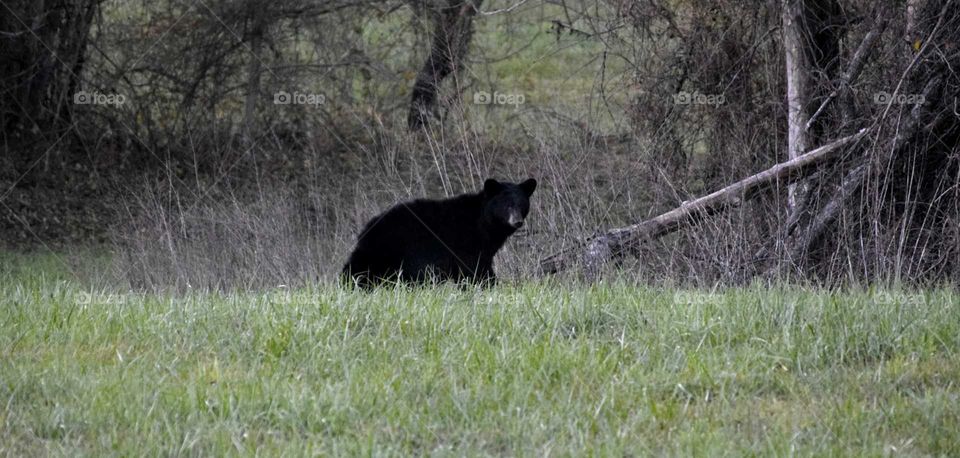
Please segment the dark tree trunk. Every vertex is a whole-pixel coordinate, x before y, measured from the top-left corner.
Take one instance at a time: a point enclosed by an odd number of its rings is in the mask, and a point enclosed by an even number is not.
[[[830,91],[830,87],[837,83],[838,61],[840,53],[840,40],[847,30],[842,8],[836,0],[782,0],[783,31],[786,71],[788,118],[788,158],[792,159],[808,150],[811,145],[820,143],[824,125],[825,117],[812,118],[813,112]],[[792,227],[807,213],[812,183],[800,182],[788,189],[788,228]]]
[[[3,159],[9,160],[15,168],[27,161],[33,162],[35,149],[44,147],[62,137],[63,130],[70,126],[74,94],[80,89],[80,81],[89,32],[100,0],[59,0],[43,2],[21,0],[3,3],[0,14],[0,92],[0,146],[3,152]]]
[[[413,88],[407,123],[411,130],[419,129],[427,123],[431,117],[436,117],[438,93],[439,88],[444,79],[462,67],[473,33],[473,20],[481,5],[483,0],[440,0],[440,6],[435,12],[435,25],[430,53],[419,73]]]
[[[806,208],[800,213],[792,215],[786,227],[784,244],[785,252],[783,256],[787,263],[797,266],[810,263],[810,255],[815,252],[814,248],[823,241],[823,234],[842,209],[841,201],[847,198],[859,188],[859,181],[863,178],[866,166],[861,163],[848,172],[841,179],[838,174],[844,173],[843,163],[839,162],[834,174],[839,182],[832,185],[825,182],[831,174],[825,171],[819,175],[819,188],[806,203]],[[871,52],[887,25],[886,15],[881,11],[870,31],[865,36],[849,60],[848,66],[836,80],[824,82],[825,87],[832,88],[828,94],[820,94],[817,98],[819,105],[806,122],[805,131],[823,130],[826,125],[835,126],[836,130],[844,131],[855,119],[853,98],[850,89],[857,79]],[[830,111],[834,101],[838,101],[840,116],[830,120],[824,115]],[[811,55],[828,55],[818,48]],[[831,195],[821,206],[823,195]],[[827,65],[826,56],[819,65]],[[822,37],[816,43],[827,39]],[[833,43],[838,43],[838,36]],[[818,46],[828,46],[822,43]]]

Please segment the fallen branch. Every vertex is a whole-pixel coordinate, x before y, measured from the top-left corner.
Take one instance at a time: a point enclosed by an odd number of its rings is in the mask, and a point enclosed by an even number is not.
[[[765,189],[781,184],[789,184],[807,176],[823,163],[838,156],[848,146],[860,140],[868,130],[863,128],[858,133],[836,140],[790,160],[776,165],[764,171],[727,186],[708,195],[684,202],[679,207],[648,220],[629,226],[610,230],[541,260],[541,269],[548,273],[556,273],[569,267],[579,260],[583,260],[586,276],[594,280],[603,266],[614,256],[624,252],[631,245],[644,240],[650,240],[675,231],[683,225],[704,217],[721,212],[753,197]]]

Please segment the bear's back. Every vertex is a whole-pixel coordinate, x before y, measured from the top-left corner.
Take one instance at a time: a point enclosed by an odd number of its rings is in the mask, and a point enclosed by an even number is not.
[[[460,196],[452,199],[440,200],[418,199],[397,204],[368,221],[361,233],[360,242],[365,238],[383,238],[395,243],[402,242],[411,243],[429,241],[440,238],[444,243],[460,245],[458,239],[474,239],[473,232],[477,226],[478,210],[472,203]]]

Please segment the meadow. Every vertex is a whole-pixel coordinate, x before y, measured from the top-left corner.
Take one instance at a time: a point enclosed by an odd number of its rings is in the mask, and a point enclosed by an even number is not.
[[[323,281],[302,288],[249,292],[126,293],[84,283],[48,256],[4,255],[0,264],[0,450],[4,455],[451,455],[693,455],[960,455],[960,357],[960,297],[953,289],[811,289],[798,286],[757,284],[713,291],[644,286],[617,279],[593,285],[544,279],[482,290],[445,285],[431,288],[388,288],[366,294]]]

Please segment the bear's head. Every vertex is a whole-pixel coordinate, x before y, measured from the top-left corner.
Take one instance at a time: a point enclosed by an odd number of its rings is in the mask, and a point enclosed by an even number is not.
[[[482,193],[483,201],[483,221],[499,232],[510,234],[522,227],[530,209],[529,199],[537,187],[537,183],[535,179],[530,178],[518,184],[501,182],[494,179],[486,179]]]

